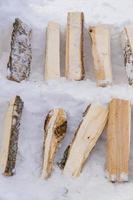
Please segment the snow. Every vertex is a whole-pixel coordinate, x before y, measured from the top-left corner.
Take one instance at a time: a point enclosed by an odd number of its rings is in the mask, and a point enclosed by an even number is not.
[[[123,63],[123,59],[122,50],[120,42],[120,33],[124,25],[133,24],[133,1],[129,0],[37,0],[0,0],[0,123],[0,145],[1,143],[4,117],[8,102],[15,94],[20,95],[24,102],[24,108],[21,122],[19,144],[19,148],[16,166],[16,174],[12,177],[4,177],[0,174],[0,200],[57,200],[87,200],[85,199],[100,200],[131,200],[133,195],[133,148],[131,144],[131,157],[129,165],[129,182],[124,184],[115,184],[109,183],[105,177],[106,173],[104,168],[106,151],[106,131],[99,140],[91,155],[83,169],[80,177],[76,179],[64,176],[55,163],[60,160],[66,147],[70,142],[77,127],[82,117],[82,113],[90,102],[107,104],[112,97],[128,99],[133,103],[133,88],[127,84],[127,79]],[[60,80],[56,80],[44,82],[43,78],[44,72],[45,29],[49,20],[53,20],[61,24],[61,66],[63,74],[65,44],[65,30],[67,14],[68,11],[83,11],[85,15],[85,46],[84,51],[85,60],[86,80],[77,82],[73,81],[67,81],[63,76]],[[29,81],[24,81],[20,83],[13,82],[6,79],[7,72],[6,68],[9,56],[10,42],[12,27],[15,17],[18,17],[31,26],[33,30],[32,46],[33,50],[33,57],[31,69],[31,75]],[[40,178],[42,162],[43,130],[44,120],[49,110],[58,107],[62,107],[66,110],[68,119],[68,130],[66,136],[56,157],[54,168],[51,178],[45,181]],[[87,32],[88,26],[100,23],[108,24],[111,32],[111,54],[113,73],[113,85],[106,88],[97,88],[96,86],[89,38]]]

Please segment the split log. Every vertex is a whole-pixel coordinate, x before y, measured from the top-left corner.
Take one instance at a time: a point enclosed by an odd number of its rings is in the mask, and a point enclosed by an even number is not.
[[[108,114],[108,110],[107,106],[98,105],[92,104],[87,110],[82,122],[80,124],[78,129],[77,130],[73,140],[70,146],[65,153],[66,164],[64,159],[63,161],[65,165],[64,170],[64,174],[67,174],[73,176],[79,176],[84,164],[93,148],[96,144],[96,143],[102,132],[105,126],[107,119]]]
[[[51,175],[53,166],[54,159],[55,155],[60,143],[64,137],[66,132],[67,126],[67,119],[66,114],[64,110],[60,108],[56,108],[58,109],[52,109],[54,110],[50,111],[46,118],[44,128],[45,133],[44,146],[44,157],[42,174],[42,178],[47,178]]]
[[[93,55],[95,74],[96,72],[97,85],[100,86],[104,87],[108,85],[112,84],[112,71],[111,67],[110,50],[110,36],[108,28],[104,27],[106,26],[98,25],[100,26],[91,27],[89,30],[89,34],[91,38],[92,44],[92,55]]]
[[[23,107],[23,103],[20,97],[18,96],[17,96],[11,100],[8,110],[6,114],[4,129],[4,135],[2,147],[1,154],[1,160],[0,165],[3,175],[8,176],[12,176],[14,173],[15,166],[17,153],[18,147],[18,141],[19,133],[20,121]]]
[[[49,22],[46,32],[46,48],[45,65],[45,80],[54,79],[59,78],[60,76],[60,28],[59,24],[58,24],[54,22]]]
[[[19,82],[28,78],[30,73],[30,66],[32,57],[31,48],[31,30],[27,25],[23,23],[20,19],[16,18],[14,23],[13,25],[13,29],[11,41],[11,51],[8,64],[7,66],[8,72],[7,78],[14,81]]]
[[[110,104],[109,107],[109,118],[108,122],[107,139],[107,159],[106,164],[107,176],[110,181],[115,182],[121,182],[128,181],[128,164],[130,147],[130,143],[131,115],[131,110],[130,101],[126,100],[117,99],[113,99]]]
[[[133,27],[129,26],[128,26],[126,27],[125,27],[122,33],[122,45],[124,57],[124,63],[126,70],[127,75],[129,84],[132,85],[133,83]]]
[[[84,77],[84,73],[83,54],[83,26],[84,16],[82,12],[71,12],[69,13],[68,14],[67,22],[66,41],[66,61],[65,74],[68,79],[75,80],[82,80]]]

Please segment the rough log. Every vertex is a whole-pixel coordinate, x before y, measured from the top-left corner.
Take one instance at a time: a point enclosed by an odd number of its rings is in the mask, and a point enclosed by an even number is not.
[[[18,148],[18,141],[19,133],[20,121],[23,107],[23,103],[20,97],[18,96],[16,96],[16,97],[12,99],[9,105],[8,111],[7,111],[5,120],[4,131],[4,135],[2,147],[0,161],[0,167],[2,171],[2,174],[6,176],[10,176],[14,174],[15,165],[16,161],[17,152]]]
[[[70,146],[67,150],[65,154],[65,159],[61,164],[65,164],[64,170],[64,174],[67,174],[73,176],[79,176],[85,162],[89,156],[90,153],[95,145],[103,130],[105,126],[107,119],[108,114],[108,110],[107,106],[98,105],[92,104],[87,110],[84,117],[82,122],[80,124],[76,132],[73,140]],[[66,164],[65,161],[65,160],[66,160]],[[60,166],[63,167],[62,165]]]
[[[126,26],[122,32],[122,34],[121,41],[122,39],[122,44],[124,59],[124,63],[128,79],[129,84],[132,85],[133,83],[133,27],[131,26],[127,26],[127,28]]]
[[[8,65],[7,64],[8,73],[7,78],[14,81],[19,82],[28,78],[30,73],[30,66],[32,57],[31,48],[31,29],[19,19],[17,18],[14,23],[13,25],[13,29],[11,41],[11,50]]]
[[[112,73],[110,55],[110,36],[108,28],[104,27],[106,26],[99,25],[98,26],[92,27],[90,27],[89,32],[90,38],[91,36],[92,46],[92,55],[93,55],[95,74],[96,72],[97,85],[100,86],[104,87],[112,84]]]
[[[63,109],[59,108],[55,109],[52,109],[54,110],[50,111],[46,118],[44,128],[45,132],[44,147],[44,157],[42,174],[42,178],[47,178],[51,175],[53,166],[54,159],[55,155],[60,143],[64,137],[66,132],[67,126],[67,119],[66,114]]]
[[[75,80],[82,80],[84,77],[84,73],[83,54],[83,28],[84,16],[82,12],[71,12],[69,13],[68,14],[67,22],[66,39],[66,61],[65,74],[68,79]]]
[[[48,25],[46,32],[46,46],[45,67],[45,80],[54,79],[56,79],[60,77],[60,28],[59,24],[58,24],[54,22],[49,22]]]
[[[128,165],[130,146],[130,141],[131,121],[131,110],[130,101],[126,100],[117,99],[113,99],[110,104],[109,107],[109,116],[107,132],[107,159],[106,164],[107,176],[110,181],[115,182],[119,182],[128,181]]]

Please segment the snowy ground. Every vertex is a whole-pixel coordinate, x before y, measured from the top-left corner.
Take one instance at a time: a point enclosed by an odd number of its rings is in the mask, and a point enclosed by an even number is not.
[[[21,96],[25,105],[22,117],[20,132],[19,147],[16,168],[16,173],[13,177],[7,178],[0,175],[0,200],[68,200],[84,200],[88,199],[95,200],[131,200],[133,196],[133,148],[131,145],[131,155],[129,171],[129,183],[121,184],[113,184],[106,181],[104,168],[106,148],[106,134],[102,135],[85,166],[81,175],[78,179],[72,179],[63,176],[55,163],[55,168],[51,178],[46,181],[40,179],[42,159],[43,129],[44,120],[46,115],[49,110],[55,107],[64,107],[68,116],[68,129],[67,134],[56,158],[56,161],[60,159],[65,148],[70,141],[86,107],[89,103],[93,102],[108,103],[112,97],[118,97],[130,99],[133,104],[133,88],[127,85],[127,80],[123,64],[122,53],[121,47],[119,39],[119,35],[124,25],[133,23],[133,0],[40,0],[0,0],[0,123],[3,124],[4,115],[9,101],[11,97],[17,94]],[[61,67],[63,73],[64,59],[64,49],[66,17],[68,11],[83,11],[85,15],[85,43],[84,52],[85,58],[86,80],[78,82],[67,81],[64,77],[60,80],[45,82],[43,81],[44,65],[45,28],[49,20],[55,20],[61,24],[61,43],[62,52],[61,59]],[[32,70],[29,82],[23,82],[20,84],[6,80],[6,66],[9,56],[11,28],[15,17],[19,17],[33,28],[33,36],[32,45],[33,51]],[[101,88],[96,88],[89,38],[87,34],[87,29],[91,24],[103,23],[109,25],[111,33],[111,47],[113,74],[113,87]],[[0,140],[2,137],[2,131],[3,125],[0,128]]]

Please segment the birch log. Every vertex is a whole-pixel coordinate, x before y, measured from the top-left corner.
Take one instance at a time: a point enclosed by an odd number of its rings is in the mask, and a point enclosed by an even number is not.
[[[99,25],[98,26],[92,27],[89,30],[89,34],[91,38],[92,44],[92,52],[94,63],[94,67],[97,81],[97,85],[100,86],[104,87],[108,85],[112,84],[112,71],[111,67],[110,50],[110,36],[108,28],[104,27],[106,26]]]
[[[95,145],[103,130],[105,126],[107,120],[108,112],[108,108],[105,106],[100,105],[96,105],[92,104],[88,110],[87,110],[82,122],[81,123],[75,135],[71,145],[66,153],[67,155],[66,162],[63,173],[66,174],[73,176],[79,176],[82,168],[90,153]]]
[[[128,26],[126,27],[125,27],[122,33],[122,44],[124,59],[124,63],[126,70],[127,75],[129,84],[132,85],[133,83],[133,28],[132,26]]]
[[[23,23],[20,19],[16,18],[14,23],[13,25],[13,29],[11,41],[11,50],[8,65],[7,64],[8,73],[7,78],[11,80],[13,80],[19,82],[28,78],[30,73],[30,66],[32,57],[31,48],[31,30],[27,25]]]
[[[71,12],[69,13],[68,14],[67,22],[66,39],[66,61],[65,74],[68,79],[75,80],[80,80],[84,78],[84,73],[83,54],[83,26],[84,16],[82,12]]]
[[[16,161],[17,152],[18,148],[18,141],[19,133],[20,121],[23,107],[23,103],[20,97],[18,96],[16,96],[16,97],[12,99],[9,105],[8,111],[7,111],[5,120],[4,131],[3,143],[2,145],[1,154],[0,167],[4,176],[10,176],[14,174],[15,165]]]
[[[107,176],[109,180],[113,182],[117,182],[128,181],[128,165],[130,146],[130,140],[131,120],[131,110],[130,101],[126,100],[117,99],[113,99],[110,104],[109,107],[109,118],[108,122],[107,139],[107,159],[106,164]]]
[[[60,143],[64,137],[66,132],[67,126],[67,119],[65,111],[63,109],[59,108],[60,109],[54,109],[51,111],[49,113],[46,118],[45,123],[44,129],[45,131],[44,149],[44,157],[42,174],[42,178],[47,178],[51,175],[52,171],[55,154],[58,148]]]
[[[45,63],[45,80],[54,79],[56,79],[60,77],[60,27],[58,23],[53,22],[49,22],[48,25],[46,32],[46,50]]]

